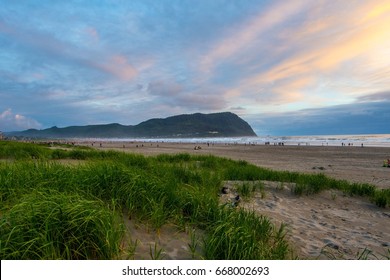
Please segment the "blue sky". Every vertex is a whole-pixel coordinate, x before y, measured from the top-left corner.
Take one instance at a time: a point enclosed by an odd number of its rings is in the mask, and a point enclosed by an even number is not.
[[[179,114],[200,112],[205,113],[231,111],[246,119],[259,135],[283,135],[369,133],[390,133],[390,4],[388,0],[345,1],[303,0],[281,1],[229,1],[225,0],[163,1],[132,0],[78,1],[0,0],[0,131],[8,131],[47,127],[109,123],[134,124],[152,118],[161,118]]]

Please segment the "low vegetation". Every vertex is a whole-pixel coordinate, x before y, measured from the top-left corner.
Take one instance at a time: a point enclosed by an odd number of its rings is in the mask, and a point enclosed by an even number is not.
[[[99,151],[89,148],[61,146],[55,148],[44,145],[0,141],[0,259],[114,259],[132,250],[122,247],[125,234],[122,214],[130,215],[149,224],[156,230],[166,223],[172,223],[184,229],[188,227],[197,228],[205,232],[202,246],[205,259],[285,259],[293,256],[286,240],[284,226],[276,227],[267,218],[239,208],[220,205],[218,196],[224,180],[267,180],[285,182],[295,182],[297,186],[294,192],[300,196],[331,188],[342,190],[351,195],[369,196],[378,206],[387,207],[390,203],[390,194],[388,190],[379,190],[367,184],[353,184],[328,178],[323,175],[309,175],[287,172],[279,172],[257,167],[243,161],[236,161],[210,156],[192,156],[188,154],[166,155],[148,157],[111,151]],[[249,196],[254,187],[247,185],[240,191]],[[156,247],[151,254],[157,259],[161,257],[161,249]],[[191,242],[193,251],[198,244]],[[254,186],[261,190],[262,185]]]

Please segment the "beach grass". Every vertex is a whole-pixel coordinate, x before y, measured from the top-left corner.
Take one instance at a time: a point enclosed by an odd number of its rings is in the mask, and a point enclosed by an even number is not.
[[[276,171],[258,167],[243,161],[235,161],[218,157],[183,154],[169,155],[164,154],[152,157],[113,151],[103,151],[69,146],[56,148],[35,144],[6,141],[0,141],[0,259],[115,259],[123,255],[123,250],[130,252],[132,248],[123,249],[124,227],[120,218],[123,213],[136,217],[157,231],[166,223],[173,223],[184,229],[188,226],[206,232],[203,246],[205,259],[286,259],[291,257],[291,250],[285,238],[285,226],[275,227],[268,218],[242,209],[220,205],[218,195],[224,181],[256,181],[265,180],[297,183],[294,192],[298,195],[309,195],[327,189],[339,189],[350,195],[368,196],[379,207],[388,207],[390,203],[390,194],[388,190],[378,190],[374,186],[331,179],[321,174],[314,175]],[[243,185],[240,190],[243,196],[249,195],[256,189],[261,190],[261,184]],[[161,248],[150,247],[151,258],[158,259],[163,256]],[[80,164],[64,164],[63,160],[77,160]],[[190,247],[195,253],[196,245],[194,236]]]
[[[51,190],[36,190],[23,196],[2,216],[0,227],[0,259],[69,259],[73,260],[82,259],[112,259],[119,253],[119,245],[124,233],[124,229],[119,222],[119,218],[116,212],[106,207],[104,203],[96,199],[88,200],[77,194],[68,194]]]
[[[248,259],[284,259],[291,253],[288,244],[284,238],[285,231],[283,224],[278,230],[265,216],[259,216],[253,212],[249,212],[242,209],[235,211],[229,211],[224,208],[220,208],[218,218],[212,226],[209,234],[205,243],[205,254],[207,259]]]

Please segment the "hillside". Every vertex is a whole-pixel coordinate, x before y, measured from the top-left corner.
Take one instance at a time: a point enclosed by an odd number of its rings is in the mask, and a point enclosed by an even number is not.
[[[62,128],[54,127],[42,130],[32,129],[16,132],[7,133],[7,136],[13,136],[37,138],[181,138],[204,137],[225,137],[248,136],[257,136],[248,123],[233,113],[227,112],[222,113],[204,114],[199,113],[179,115],[161,119],[152,119],[145,121],[133,126],[128,126],[115,123],[111,124],[78,126],[71,126]]]

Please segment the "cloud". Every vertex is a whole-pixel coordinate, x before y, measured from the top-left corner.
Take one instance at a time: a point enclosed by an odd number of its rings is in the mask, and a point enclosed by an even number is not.
[[[136,69],[129,63],[127,57],[126,57],[122,55],[114,55],[110,57],[109,57],[108,61],[104,64],[95,63],[94,67],[99,68],[107,72],[107,73],[111,73],[112,75],[121,79],[125,81],[132,80],[138,73]]]
[[[107,76],[125,81],[132,80],[138,73],[135,67],[129,62],[129,58],[122,54],[113,52],[101,51],[96,47],[92,47],[97,44],[88,44],[86,47],[81,44],[75,44],[68,40],[59,39],[53,34],[36,30],[10,25],[5,22],[0,20],[0,32],[7,36],[8,40],[24,53],[27,61],[33,61],[35,67],[43,66],[47,67],[48,63],[55,65],[59,64],[74,69],[75,74],[81,70],[94,71],[98,74],[103,74]],[[99,40],[94,28],[89,28],[84,34],[87,36],[94,36],[94,40]],[[40,59],[31,59],[38,55]],[[87,75],[84,71],[83,75]]]
[[[168,98],[175,97],[181,92],[183,92],[183,87],[179,84],[175,82],[169,82],[158,80],[160,81],[151,81],[148,85],[148,93],[154,96],[158,96],[164,98]]]
[[[241,106],[236,106],[238,107],[230,107],[230,110],[239,111],[245,110],[245,108]]]
[[[390,4],[389,2],[385,0],[386,1],[370,1],[369,6],[367,6],[368,10],[368,14],[367,12],[366,15],[365,19],[371,20],[369,19],[375,19],[383,16],[387,17],[387,16],[390,12]]]
[[[174,82],[162,81],[155,81],[148,84],[148,93],[155,98],[151,103],[156,104],[156,103],[169,105],[176,108],[182,108],[182,110],[199,110],[203,111],[218,110],[226,107],[226,102],[223,93],[219,90],[215,88],[210,90],[192,89],[187,89],[182,85],[178,83]]]
[[[315,24],[320,27],[320,33],[312,33],[312,30],[306,26],[310,23],[304,23],[302,29],[294,30],[289,30],[289,38],[284,38],[286,44],[290,45],[294,52],[288,56],[288,58],[271,68],[251,78],[251,82],[255,83],[282,80],[286,78],[296,77],[300,77],[304,75],[316,75],[320,73],[334,70],[347,61],[369,54],[378,46],[388,47],[390,42],[390,21],[381,14],[377,17],[371,17],[365,20],[362,20],[370,3],[364,6],[355,6],[339,17],[329,17],[320,10],[313,10],[318,17]],[[305,45],[301,45],[300,41],[304,41]],[[337,6],[331,8],[335,9]]]
[[[28,129],[33,128],[41,128],[42,126],[40,123],[35,120],[31,118],[26,117],[20,114],[14,114],[11,109],[8,109],[0,113],[0,130],[5,131],[12,131]]]
[[[99,42],[100,38],[98,31],[97,32],[96,28],[92,27],[86,27],[84,30],[85,34],[87,34],[87,35],[91,40],[91,42],[95,43]]]
[[[385,91],[383,92],[375,93],[361,96],[356,100],[359,102],[390,102],[390,91]]]
[[[238,53],[242,53],[242,51],[259,39],[262,34],[278,25],[283,23],[299,12],[304,6],[305,1],[301,1],[290,1],[289,2],[283,1],[275,4],[270,7],[266,11],[262,10],[256,15],[237,26],[229,28],[231,30],[226,37],[222,37],[211,49],[208,53],[205,54],[200,64],[202,69],[206,72],[208,72],[218,64],[225,60],[230,58]]]
[[[207,91],[203,90],[199,90],[194,92],[187,93],[180,96],[177,100],[177,104],[186,108],[191,108],[191,110],[201,111],[205,112],[222,110],[228,105],[223,95],[223,93],[215,92],[211,89]]]

